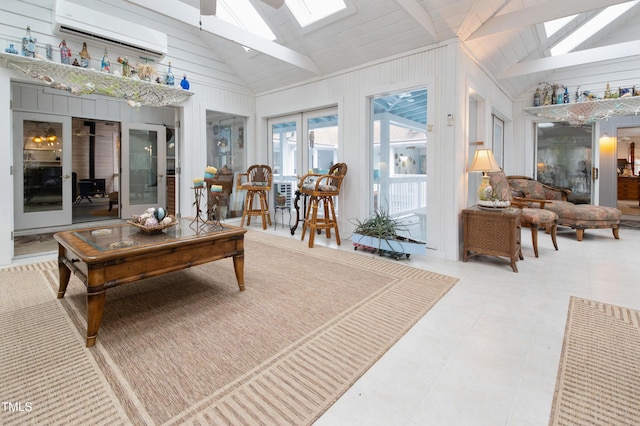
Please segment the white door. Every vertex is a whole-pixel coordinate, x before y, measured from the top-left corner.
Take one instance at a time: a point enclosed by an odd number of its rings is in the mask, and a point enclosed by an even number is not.
[[[21,230],[55,226],[72,224],[72,196],[71,149],[72,145],[71,118],[60,116],[44,114],[13,112],[14,156],[13,162],[14,188],[14,230]]]
[[[326,172],[334,163],[338,162],[338,117],[336,108],[312,111],[285,117],[269,119],[268,124],[270,129],[269,138],[272,155],[272,167],[274,175],[274,182],[294,180],[312,170],[317,173]]]
[[[122,139],[121,156],[122,173],[121,180],[121,214],[124,219],[143,213],[149,207],[166,207],[166,130],[165,126],[131,123],[122,123]]]

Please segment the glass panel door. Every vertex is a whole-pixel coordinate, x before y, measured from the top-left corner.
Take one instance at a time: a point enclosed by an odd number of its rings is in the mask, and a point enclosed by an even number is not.
[[[128,218],[132,215],[141,214],[148,208],[162,206],[166,208],[166,151],[167,147],[166,140],[166,130],[164,126],[127,123],[122,123],[122,152],[124,156],[122,163],[122,180],[121,185],[122,193],[121,202],[123,218]]]
[[[269,136],[269,143],[271,147],[271,165],[273,173],[273,199],[270,205],[282,209],[289,209],[296,208],[294,200],[298,180],[308,169],[308,150],[302,147],[303,141],[299,131],[302,127],[302,114],[268,120]],[[303,205],[298,204],[299,212],[299,218],[303,217]],[[293,227],[292,235],[297,226],[297,221]],[[277,221],[277,210],[273,215]],[[290,224],[296,220],[290,218]]]
[[[403,236],[420,241],[426,241],[427,187],[427,134],[426,129],[427,107],[427,90],[423,88],[371,97],[371,118],[370,125],[372,164],[373,171],[371,201],[373,209],[381,208],[404,223],[408,229]]]
[[[14,229],[19,230],[71,224],[72,220],[71,140],[71,118],[41,114],[16,112],[13,117],[14,143]]]
[[[302,141],[299,137],[298,130],[302,128],[301,119],[301,115],[272,119],[269,120],[269,142],[272,148],[272,154],[271,165],[273,172],[274,182],[287,181],[292,181],[306,172],[308,168],[308,152],[301,147]]]
[[[537,123],[537,136],[536,177],[539,182],[555,187],[570,189],[569,201],[579,204],[590,204],[592,199],[592,188],[593,131],[592,125],[574,126],[567,123]]]
[[[284,207],[291,208],[295,207],[292,201],[300,177],[310,172],[317,173],[326,173],[332,165],[338,162],[338,116],[336,107],[322,110],[312,111],[290,116],[269,120],[268,125],[270,130],[269,139],[272,155],[271,166],[273,170],[274,192],[274,197],[284,196]],[[336,213],[339,209],[336,199]],[[304,214],[301,209],[299,219]],[[274,200],[273,205],[279,205]],[[305,208],[303,203],[300,208]],[[282,205],[283,201],[278,202]]]

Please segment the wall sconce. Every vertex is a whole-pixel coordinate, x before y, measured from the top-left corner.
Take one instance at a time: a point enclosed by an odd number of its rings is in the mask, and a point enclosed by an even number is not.
[[[600,150],[601,153],[613,154],[614,153],[615,145],[615,138],[610,136],[609,136],[606,132],[601,135],[599,140]]]
[[[491,201],[493,190],[489,183],[489,177],[487,173],[491,171],[499,171],[501,170],[495,159],[491,150],[489,149],[476,149],[473,161],[468,171],[481,172],[483,173],[481,183],[478,189],[478,196],[481,201]]]

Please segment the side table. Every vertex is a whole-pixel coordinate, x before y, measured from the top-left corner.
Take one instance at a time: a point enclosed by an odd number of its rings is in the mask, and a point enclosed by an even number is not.
[[[463,210],[463,222],[464,248],[463,261],[466,262],[469,257],[477,255],[487,255],[499,257],[506,257],[510,259],[510,264],[514,272],[518,272],[516,262],[523,259],[521,248],[521,209],[512,207],[499,209],[483,209],[475,206]]]

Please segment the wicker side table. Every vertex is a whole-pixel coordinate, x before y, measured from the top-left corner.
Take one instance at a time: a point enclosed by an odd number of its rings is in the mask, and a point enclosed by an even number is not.
[[[463,210],[463,222],[464,248],[463,261],[467,261],[468,257],[479,255],[487,255],[499,257],[506,257],[510,259],[510,264],[514,272],[518,272],[516,262],[523,259],[521,251],[521,210],[517,208],[491,209],[482,209],[475,206]]]

